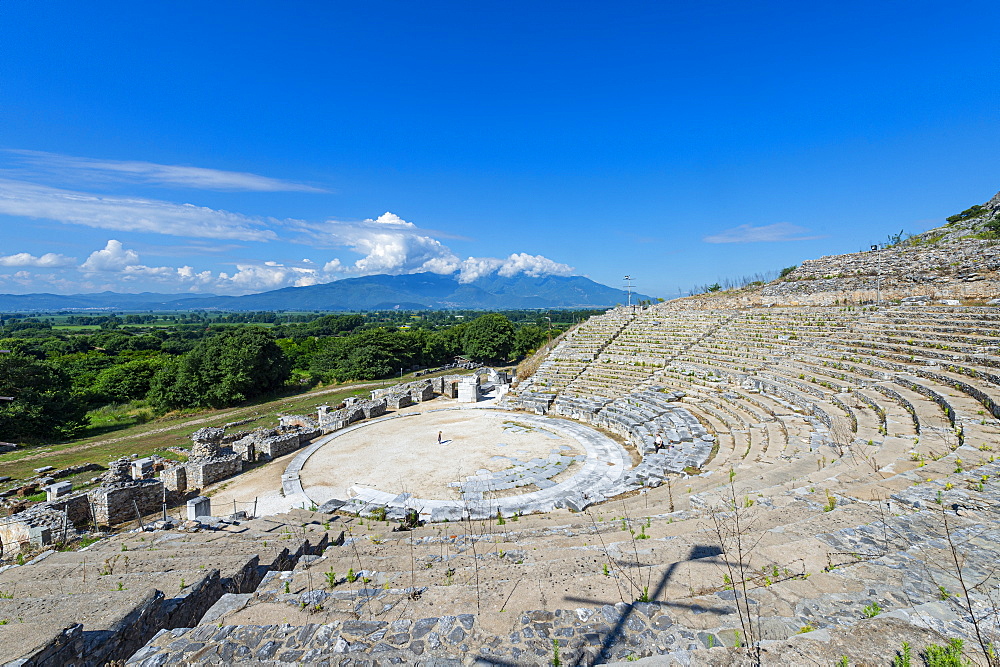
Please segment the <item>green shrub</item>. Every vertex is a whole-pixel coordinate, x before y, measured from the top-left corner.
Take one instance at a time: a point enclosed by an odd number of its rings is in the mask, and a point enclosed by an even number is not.
[[[972,663],[962,658],[962,650],[964,642],[960,639],[954,638],[949,640],[947,646],[941,646],[933,644],[927,646],[924,652],[924,656],[927,667],[963,667]]]

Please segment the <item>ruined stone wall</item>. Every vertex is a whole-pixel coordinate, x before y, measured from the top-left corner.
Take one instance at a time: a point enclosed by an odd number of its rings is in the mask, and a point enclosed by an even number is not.
[[[161,473],[160,478],[167,490],[171,492],[182,493],[187,490],[187,480],[186,467],[183,465],[179,465],[166,469]]]
[[[425,402],[433,399],[435,395],[434,390],[430,381],[425,381],[418,383],[411,383],[417,386],[413,386],[410,391],[411,396],[414,402]]]
[[[298,432],[294,432],[270,437],[263,439],[258,446],[258,454],[263,457],[273,459],[296,450],[300,445],[300,438]]]
[[[192,434],[192,439],[191,458],[213,458],[219,454],[220,449],[225,432],[224,428],[218,428],[206,427],[199,430]]]
[[[397,410],[412,405],[413,401],[409,393],[404,393],[402,394],[391,394],[386,397],[387,407],[388,409]]]
[[[369,419],[384,415],[386,411],[386,401],[383,399],[359,402],[359,406],[362,411],[364,418]]]
[[[77,528],[82,528],[91,522],[91,515],[90,502],[88,494],[84,493],[79,495],[67,498],[60,499],[46,504],[53,509],[65,512],[71,525]]]
[[[46,503],[36,505],[15,514],[5,519],[0,519],[0,541],[3,553],[7,554],[9,550],[20,551],[23,546],[30,543],[33,547],[41,547],[51,543],[55,539],[61,538],[64,529],[68,530],[70,535],[75,533],[75,529],[72,524],[67,523],[67,516],[65,512],[53,508]]]
[[[27,523],[19,519],[18,513],[7,519],[0,519],[0,555],[8,556],[12,553],[16,553],[21,550],[21,545],[29,543],[31,537],[30,530],[31,526]]]
[[[318,422],[310,417],[302,415],[283,415],[279,417],[279,427],[283,430],[289,430],[296,428],[306,430],[316,430],[319,426]]]
[[[208,459],[192,460],[185,465],[187,485],[188,489],[201,489],[215,482],[234,476],[242,471],[242,458],[236,454]]]
[[[160,480],[141,480],[132,484],[101,487],[90,493],[90,497],[97,522],[104,525],[114,525],[136,520],[136,506],[142,515],[150,514],[160,510],[162,506],[164,486]]]

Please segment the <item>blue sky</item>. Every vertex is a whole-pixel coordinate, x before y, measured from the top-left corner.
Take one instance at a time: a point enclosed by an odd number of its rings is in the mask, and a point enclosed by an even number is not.
[[[0,4],[0,293],[122,291],[243,293],[375,273],[434,271],[469,280],[486,273],[581,274],[618,287],[629,273],[641,292],[664,296],[718,279],[772,270],[825,254],[857,251],[900,230],[919,233],[1000,190],[1000,7],[995,2],[403,3],[118,2],[84,3],[8,0]]]

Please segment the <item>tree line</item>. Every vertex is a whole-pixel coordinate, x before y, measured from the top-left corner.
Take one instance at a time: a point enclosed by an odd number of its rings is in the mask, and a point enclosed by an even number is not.
[[[75,436],[89,425],[88,415],[107,406],[144,407],[159,415],[174,410],[227,407],[284,391],[298,391],[320,384],[393,377],[418,368],[432,368],[452,362],[458,355],[483,363],[502,363],[523,357],[563,330],[548,323],[515,323],[503,313],[487,313],[449,326],[427,327],[410,315],[405,325],[385,326],[359,314],[323,315],[306,322],[292,322],[270,327],[248,324],[196,326],[187,323],[168,328],[110,329],[91,332],[49,331],[41,336],[37,328],[24,328],[25,320],[7,320],[0,330],[0,348],[10,352],[0,354],[0,396],[13,397],[13,401],[0,401],[0,441],[35,442]]]

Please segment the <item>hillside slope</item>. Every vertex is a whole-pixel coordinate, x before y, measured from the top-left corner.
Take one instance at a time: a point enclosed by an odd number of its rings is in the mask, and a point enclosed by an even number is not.
[[[929,301],[950,300],[984,302],[1000,297],[1000,192],[984,204],[975,206],[948,218],[947,224],[874,251],[832,255],[805,261],[788,275],[761,287],[700,295],[681,300],[691,308],[702,302],[706,307],[721,308],[761,305],[807,305],[822,306],[924,299]]]
[[[855,303],[923,296],[932,299],[990,299],[1000,294],[1000,234],[991,229],[1000,219],[1000,192],[984,205],[973,207],[950,218],[948,224],[904,240],[878,251],[829,256],[807,261],[785,278],[762,289],[762,303],[830,305],[837,301]]]

